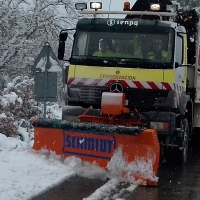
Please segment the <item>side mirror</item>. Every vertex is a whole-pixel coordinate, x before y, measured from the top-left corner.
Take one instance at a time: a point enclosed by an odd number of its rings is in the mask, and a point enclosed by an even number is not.
[[[61,31],[59,36],[59,40],[65,42],[66,41],[68,36],[68,32],[66,31]]]
[[[65,48],[65,42],[63,41],[59,41],[58,55],[58,59],[61,60],[65,59],[64,58]]]
[[[59,60],[63,60],[64,59],[65,47],[65,41],[67,40],[68,34],[66,31],[61,31],[59,37],[59,43],[58,54],[58,58]]]
[[[65,43],[68,37],[68,31],[74,31],[77,29],[75,28],[69,28],[71,29],[66,29],[61,31],[59,36],[59,40],[58,55],[58,59],[60,60],[64,60],[65,47]]]

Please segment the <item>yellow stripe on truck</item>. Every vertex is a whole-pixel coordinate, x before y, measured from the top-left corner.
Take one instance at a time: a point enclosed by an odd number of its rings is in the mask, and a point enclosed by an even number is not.
[[[164,70],[163,78],[163,82],[170,83],[175,83],[175,70],[171,69],[172,70],[166,70],[168,69]]]
[[[100,79],[121,80],[141,81],[162,82],[174,83],[174,70],[164,70],[164,74],[162,69],[143,69],[127,68],[107,67],[87,66],[77,66],[71,65],[70,64],[69,69],[68,77],[73,78],[85,78]]]
[[[75,76],[75,70],[76,66],[74,65],[69,65],[68,76],[69,77],[70,77],[74,78]]]

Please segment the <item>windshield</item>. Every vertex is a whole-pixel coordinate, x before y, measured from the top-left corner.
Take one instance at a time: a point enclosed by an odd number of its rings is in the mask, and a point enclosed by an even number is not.
[[[80,60],[85,60],[86,64],[90,60],[96,60],[104,62],[102,63],[109,62],[115,62],[115,66],[119,65],[134,63],[151,63],[171,63],[172,59],[172,49],[173,43],[172,35],[169,31],[165,34],[153,33],[145,31],[145,33],[141,32],[140,33],[110,32],[106,32],[82,31],[78,30],[76,34],[75,41],[72,54],[72,58]]]

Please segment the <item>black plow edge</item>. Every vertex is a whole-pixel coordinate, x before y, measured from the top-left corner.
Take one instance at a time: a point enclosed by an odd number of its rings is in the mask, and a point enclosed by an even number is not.
[[[95,132],[107,134],[114,133],[116,134],[133,135],[137,136],[140,132],[144,130],[144,128],[136,126],[122,126],[106,124],[100,124],[89,122],[83,122],[71,121],[56,119],[36,119],[32,124],[34,127],[47,128],[62,129],[70,131],[77,131],[81,132],[85,131],[92,132],[90,133]]]

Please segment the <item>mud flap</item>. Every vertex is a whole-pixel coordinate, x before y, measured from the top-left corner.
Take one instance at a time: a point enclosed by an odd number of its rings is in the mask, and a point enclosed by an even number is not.
[[[109,125],[103,125],[91,123],[70,122],[59,120],[49,120],[39,119],[33,122],[34,130],[34,142],[33,149],[37,150],[46,149],[54,152],[59,155],[66,156],[75,156],[80,157],[83,161],[87,161],[91,163],[96,162],[101,167],[108,169],[108,171],[120,171],[122,177],[126,179],[130,182],[135,182],[136,180],[139,184],[146,185],[157,185],[158,178],[156,177],[159,163],[159,158],[160,148],[156,131],[152,129],[143,130],[138,127],[128,127]]]

